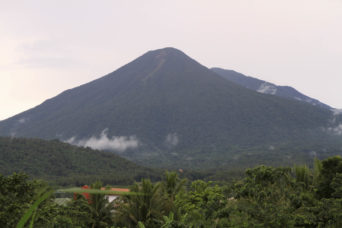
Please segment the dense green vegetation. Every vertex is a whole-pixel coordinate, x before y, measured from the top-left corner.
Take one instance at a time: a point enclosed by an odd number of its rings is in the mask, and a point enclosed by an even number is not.
[[[263,164],[271,166],[291,166],[296,164],[311,165],[315,157],[322,159],[333,156],[342,154],[342,141],[327,140],[326,142],[316,141],[317,142],[302,141],[287,143],[273,144],[269,144],[262,146],[246,147],[232,146],[219,149],[217,147],[213,152],[212,148],[204,146],[202,149],[196,150],[178,151],[178,155],[166,154],[162,158],[160,157],[151,158],[141,164],[153,166],[154,167],[162,167],[170,169],[175,168],[179,168],[190,171],[195,174],[195,171],[208,175],[220,172],[229,172],[233,173],[238,171],[242,173],[244,169]],[[208,155],[208,151],[212,152]]]
[[[237,156],[249,156],[249,152],[255,157],[265,149],[260,147],[276,146],[296,141],[305,143],[310,142],[325,143],[332,138],[325,130],[332,123],[334,117],[332,111],[301,102],[259,93],[242,87],[224,79],[178,50],[170,48],[149,52],[110,74],[76,88],[70,89],[34,108],[6,120],[0,122],[0,135],[23,137],[37,137],[47,139],[67,140],[74,137],[75,142],[93,137],[99,137],[102,131],[107,129],[109,139],[115,136],[135,136],[139,143],[138,148],[125,151],[120,154],[140,164],[174,168],[195,168],[199,167],[214,168],[218,166],[228,166],[236,161]],[[181,161],[183,167],[179,167]]]
[[[181,177],[191,180],[198,180],[196,179],[219,181],[232,181],[242,177],[245,169],[262,164],[272,166],[291,166],[295,164],[311,165],[315,157],[322,159],[335,155],[342,154],[341,144],[329,144],[305,143],[277,145],[271,148],[267,147],[241,148],[235,147],[211,154],[212,158],[204,164],[196,160],[201,160],[206,154],[205,150],[192,152],[187,153],[193,157],[191,161],[180,156],[176,157],[171,154],[165,156],[166,160],[162,159],[150,159],[149,164],[156,166],[163,167],[163,169],[154,169],[146,168],[135,164],[110,152],[103,152],[86,148],[82,148],[63,143],[57,140],[49,140],[0,137],[0,172],[4,175],[8,175],[14,172],[24,172],[33,178],[39,178],[48,181],[49,183],[63,186],[70,185],[78,185],[88,184],[100,180],[105,184],[112,184],[127,185],[145,178],[149,178],[154,181],[159,180],[161,173],[166,169],[175,170],[172,164],[177,163],[177,169],[182,169]],[[233,159],[228,160],[223,157],[228,156]]]
[[[81,148],[55,140],[48,141],[39,139],[12,138],[0,137],[0,173],[4,175],[8,175],[14,172],[25,172],[31,177],[44,179],[54,184],[61,185],[80,185],[94,182],[100,180],[107,184],[130,184],[136,180],[143,178],[150,178],[154,180],[158,180],[160,175],[157,171],[139,166],[112,153],[93,150],[89,148]]]
[[[142,179],[142,181],[131,186],[131,193],[120,197],[113,203],[106,202],[106,197],[102,194],[90,194],[90,203],[80,195],[74,200],[63,206],[56,204],[52,197],[41,202],[38,208],[33,211],[29,221],[36,227],[159,227],[169,228],[174,227],[288,227],[342,227],[342,157],[331,157],[322,161],[315,160],[312,170],[305,166],[296,166],[292,168],[279,168],[260,166],[246,170],[245,177],[237,181],[218,185],[212,182],[207,182],[200,180],[189,182],[178,177],[176,173],[166,173],[162,181],[154,183],[147,179]],[[40,182],[28,180],[24,175],[14,174],[10,176],[0,176],[0,227],[14,227],[20,219],[37,200],[36,195],[44,184]],[[101,188],[101,183],[97,182],[91,188],[96,189]]]

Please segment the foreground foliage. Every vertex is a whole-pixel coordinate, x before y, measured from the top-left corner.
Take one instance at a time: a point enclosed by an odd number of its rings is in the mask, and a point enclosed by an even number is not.
[[[244,178],[232,183],[218,185],[212,182],[207,182],[200,180],[187,183],[185,179],[180,179],[176,173],[168,171],[161,182],[153,183],[148,179],[144,179],[139,183],[135,183],[131,188],[131,193],[123,195],[110,204],[104,194],[90,194],[90,202],[81,195],[64,206],[58,205],[54,202],[53,197],[41,202],[38,208],[31,216],[29,221],[36,227],[156,227],[170,228],[195,227],[326,227],[342,227],[342,157],[332,157],[322,161],[316,160],[312,169],[305,166],[298,166],[291,168],[278,168],[262,166],[247,170]],[[24,174],[14,174],[10,176],[0,176],[0,227],[15,227],[20,219],[34,203],[41,188],[47,186],[37,181],[29,181]],[[100,189],[103,185],[99,182],[92,184],[92,189]]]

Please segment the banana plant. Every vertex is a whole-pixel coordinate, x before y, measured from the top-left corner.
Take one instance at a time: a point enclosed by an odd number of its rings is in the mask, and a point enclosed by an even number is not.
[[[39,191],[37,195],[37,199],[34,202],[21,218],[18,223],[16,227],[17,228],[23,228],[30,218],[31,218],[30,226],[28,227],[32,228],[34,224],[34,221],[39,205],[47,199],[50,198],[53,193],[53,190],[49,189],[48,187],[44,187]]]

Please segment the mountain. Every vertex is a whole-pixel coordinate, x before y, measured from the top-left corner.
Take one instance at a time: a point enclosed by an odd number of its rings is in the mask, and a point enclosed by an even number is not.
[[[230,81],[249,89],[256,91],[260,93],[269,94],[285,98],[306,102],[315,106],[324,108],[331,109],[331,107],[315,99],[309,97],[299,92],[295,89],[291,87],[287,86],[279,86],[253,77],[247,76],[232,70],[227,70],[220,68],[211,68],[211,70],[219,75],[224,78]]]
[[[81,146],[85,146],[105,150],[111,150],[125,157],[142,164],[174,168],[178,167],[209,168],[223,166],[233,163],[238,163],[241,151],[248,151],[254,153],[250,148],[259,148],[254,151],[259,151],[265,146],[303,142],[331,140],[328,132],[334,116],[332,111],[302,102],[252,91],[223,78],[175,48],[165,48],[157,50],[150,51],[110,74],[88,83],[66,91],[34,108],[0,122],[0,135],[22,137],[35,137],[47,139],[58,139]]]
[[[48,141],[39,139],[30,139],[18,138],[0,137],[0,174],[4,175],[8,175],[14,172],[24,172],[31,177],[44,179],[54,184],[63,185],[77,185],[88,184],[100,180],[107,184],[132,184],[134,180],[139,180],[143,177],[149,177],[156,179],[160,176],[156,171],[137,165],[112,153],[92,150],[89,148],[81,148],[55,140]]]

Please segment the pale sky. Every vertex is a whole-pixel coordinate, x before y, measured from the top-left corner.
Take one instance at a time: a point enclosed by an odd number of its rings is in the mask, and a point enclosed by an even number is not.
[[[0,120],[5,119],[35,106],[67,89],[83,84],[113,71],[149,50],[170,47],[178,48],[207,67],[219,67],[230,69],[280,85],[293,86],[301,92],[336,108],[342,108],[342,0],[168,0],[100,0],[96,1],[76,0],[0,0]]]

